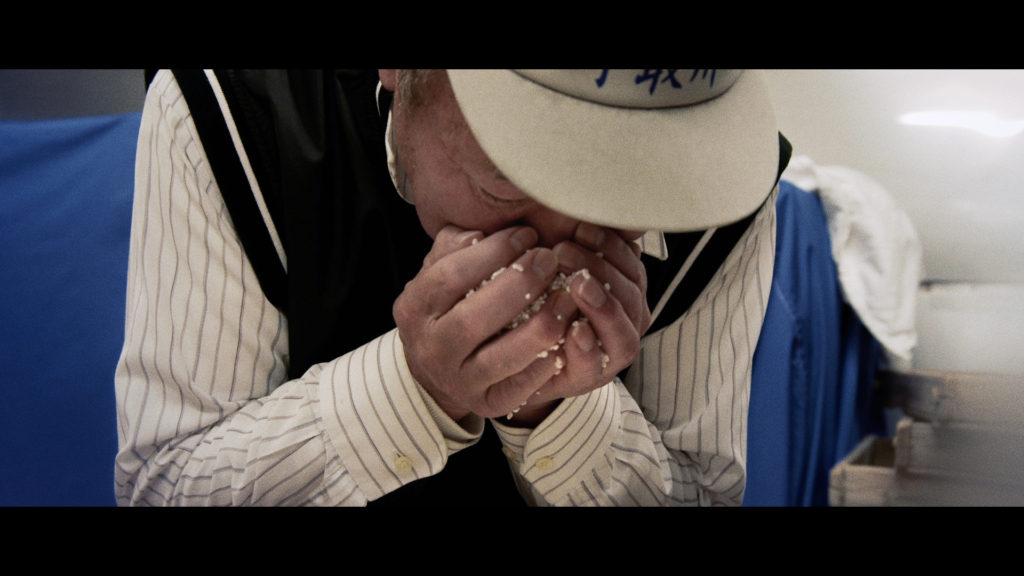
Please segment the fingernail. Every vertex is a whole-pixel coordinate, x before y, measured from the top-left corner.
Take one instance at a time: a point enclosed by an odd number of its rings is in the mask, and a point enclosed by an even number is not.
[[[588,352],[593,349],[595,343],[593,339],[589,334],[585,337],[580,333],[581,327],[585,322],[585,321],[578,320],[573,322],[572,327],[572,333],[573,339],[579,349],[584,352]]]
[[[585,266],[585,257],[578,249],[568,244],[559,244],[554,249],[560,263],[570,270],[577,270]]]
[[[558,264],[558,260],[554,253],[548,249],[538,249],[533,257],[532,266],[535,273],[540,277],[545,279],[556,272]]]
[[[565,321],[572,317],[577,311],[576,305],[570,295],[559,289],[553,296],[554,302],[552,310],[558,321]]]
[[[462,246],[474,244],[483,237],[482,232],[478,231],[466,231],[459,234],[456,238],[456,242],[458,246]]]
[[[605,234],[604,229],[595,225],[583,222],[578,227],[576,233],[576,238],[584,244],[594,248],[599,247],[603,243]]]
[[[511,244],[517,252],[522,253],[537,242],[538,238],[536,231],[528,227],[522,227],[511,235],[510,234],[509,240]]]
[[[586,303],[594,307],[599,307],[603,305],[607,297],[606,292],[601,284],[595,278],[587,276],[583,279],[578,290],[580,295]]]

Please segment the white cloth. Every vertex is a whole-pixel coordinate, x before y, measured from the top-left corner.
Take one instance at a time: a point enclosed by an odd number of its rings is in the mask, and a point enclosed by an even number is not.
[[[916,319],[916,297],[923,274],[922,249],[917,233],[910,219],[881,184],[861,172],[842,166],[818,166],[808,156],[794,156],[781,177],[805,191],[818,194],[821,199],[829,228],[832,252],[844,298],[857,313],[864,324],[889,354],[904,362],[909,362],[917,342]]]
[[[412,376],[395,329],[338,358],[312,367],[299,379],[287,381],[288,329],[286,319],[266,298],[237,237],[182,95],[171,74],[160,72],[147,95],[139,140],[129,264],[124,347],[115,372],[119,444],[115,465],[115,492],[122,505],[361,505],[443,468],[451,455],[479,439],[484,423],[477,416],[455,423],[441,411]],[[740,504],[745,489],[747,412],[753,356],[765,314],[774,258],[775,218],[774,194],[687,313],[664,329],[643,339],[640,357],[626,378],[564,402],[535,429],[512,428],[494,420],[507,460],[526,501],[542,506],[640,506]]]

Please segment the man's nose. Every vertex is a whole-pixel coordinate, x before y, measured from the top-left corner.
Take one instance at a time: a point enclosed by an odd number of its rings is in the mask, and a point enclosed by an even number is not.
[[[538,233],[540,246],[552,247],[564,241],[572,240],[580,221],[542,206],[538,206],[523,218],[523,223],[535,229]]]

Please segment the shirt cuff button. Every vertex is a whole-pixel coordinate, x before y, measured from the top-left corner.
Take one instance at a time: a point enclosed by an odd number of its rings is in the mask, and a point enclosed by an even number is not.
[[[412,469],[413,465],[412,459],[400,453],[396,453],[393,458],[393,463],[396,470],[400,472],[407,472]]]

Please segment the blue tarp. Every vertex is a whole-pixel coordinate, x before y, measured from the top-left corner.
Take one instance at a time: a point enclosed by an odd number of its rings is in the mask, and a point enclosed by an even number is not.
[[[874,379],[881,348],[843,299],[831,248],[826,218],[819,197],[782,181],[777,202],[777,231],[775,271],[764,324],[754,359],[748,427],[748,482],[744,502],[745,506],[827,506],[830,469],[855,447],[866,433],[879,433],[880,410],[874,406]]]
[[[135,153],[141,113],[0,123],[0,317],[0,505],[113,505],[113,461],[117,444],[113,376],[124,333],[124,306]]]

